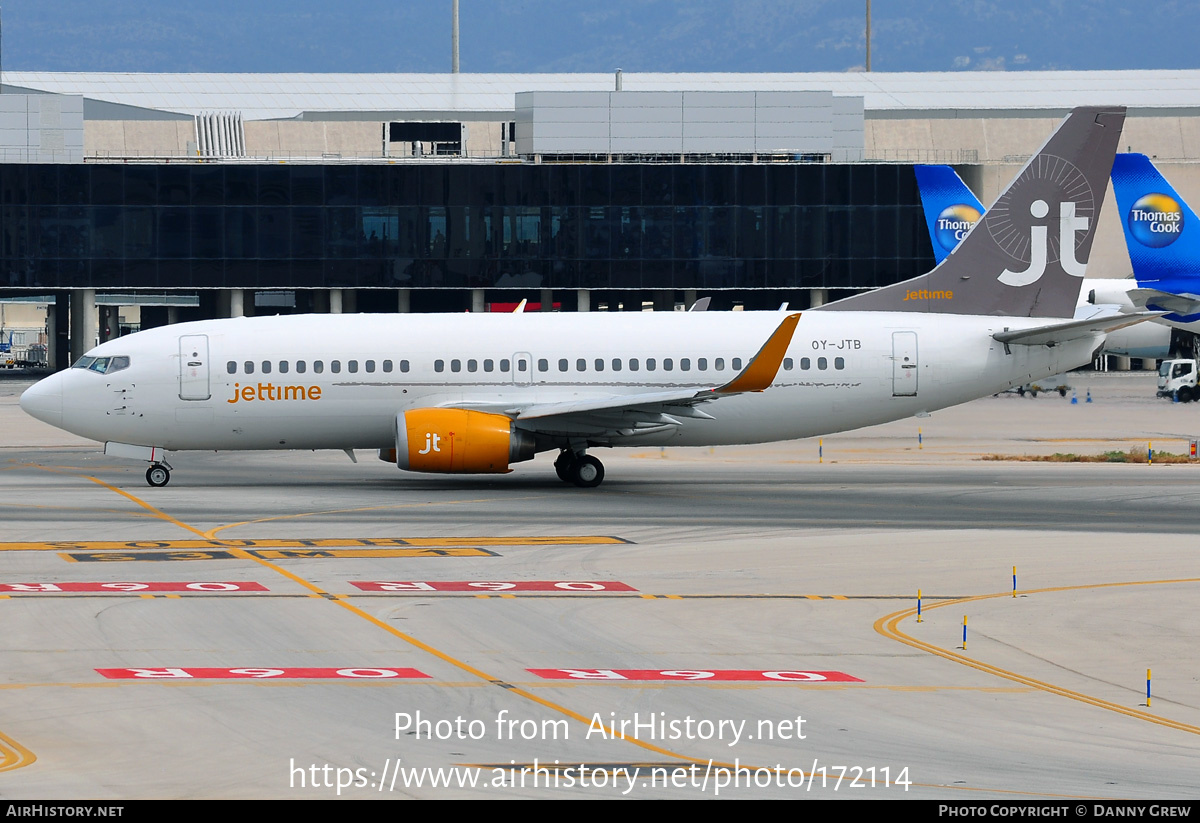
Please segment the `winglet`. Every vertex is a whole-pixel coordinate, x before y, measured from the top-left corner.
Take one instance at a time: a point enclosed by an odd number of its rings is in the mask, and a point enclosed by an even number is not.
[[[782,363],[800,317],[800,312],[787,315],[757,353],[738,376],[728,383],[713,390],[716,394],[727,394],[747,392],[761,392],[771,385]]]

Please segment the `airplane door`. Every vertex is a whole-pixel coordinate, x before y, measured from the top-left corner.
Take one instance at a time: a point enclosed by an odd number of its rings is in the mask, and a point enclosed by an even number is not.
[[[180,384],[179,397],[183,400],[207,400],[211,397],[208,349],[208,339],[206,335],[188,335],[179,337],[179,367]]]
[[[514,385],[521,386],[527,386],[532,384],[532,358],[529,353],[519,352],[513,355],[512,360],[512,380]]]
[[[918,359],[917,336],[915,331],[893,332],[893,396],[916,396],[918,387]]]

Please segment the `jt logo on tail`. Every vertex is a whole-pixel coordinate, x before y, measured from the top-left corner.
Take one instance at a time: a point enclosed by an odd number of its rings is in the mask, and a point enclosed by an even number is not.
[[[1059,206],[1059,247],[1061,251],[1060,264],[1064,272],[1072,276],[1082,278],[1085,273],[1085,265],[1075,258],[1076,232],[1087,232],[1090,222],[1087,217],[1076,217],[1076,202],[1062,202]],[[1039,280],[1045,274],[1049,250],[1048,227],[1044,225],[1031,225],[1030,230],[1030,241],[1031,257],[1029,266],[1023,271],[1004,270],[998,279],[1007,285],[1018,287],[1029,285]],[[1029,209],[1031,216],[1040,220],[1048,215],[1049,205],[1043,200],[1039,199],[1032,202]]]

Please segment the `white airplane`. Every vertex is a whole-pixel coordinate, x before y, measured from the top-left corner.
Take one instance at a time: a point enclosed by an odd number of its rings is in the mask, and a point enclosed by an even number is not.
[[[157,328],[100,344],[69,369],[46,378],[23,393],[20,406],[36,418],[104,444],[106,454],[148,461],[147,483],[161,487],[171,479],[166,452],[191,450],[322,449],[373,449],[402,469],[427,472],[499,473],[541,451],[559,451],[554,468],[563,480],[585,488],[601,484],[605,468],[588,450],[616,446],[696,446],[778,441],[853,429],[940,409],[1089,363],[1109,330],[1145,319],[1145,314],[1078,320],[1072,318],[1125,109],[1087,107],[1071,113],[949,259],[919,278],[804,312],[322,315],[221,319]]]

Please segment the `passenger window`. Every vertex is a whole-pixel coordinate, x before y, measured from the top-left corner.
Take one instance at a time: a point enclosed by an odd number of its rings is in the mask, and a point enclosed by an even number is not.
[[[500,359],[500,372],[510,372],[510,361],[507,359]]]
[[[357,360],[352,360],[347,363],[349,373],[357,373],[359,364]]]
[[[374,373],[376,369],[376,362],[373,360],[366,360],[364,366],[365,364],[365,371],[368,373]]]
[[[663,363],[663,368],[665,371],[669,371],[673,370],[674,363],[672,358],[664,358]]]
[[[631,358],[629,362],[629,371],[639,371],[639,360],[636,358]]]
[[[621,371],[622,367],[622,363],[621,359],[614,358],[611,363],[612,369],[614,371]]]
[[[595,370],[598,372],[602,372],[604,369],[604,360],[600,358],[596,358],[594,362]]]
[[[237,370],[237,365],[235,361],[227,361],[227,373],[231,375],[236,374]]]
[[[469,359],[467,362],[467,368],[468,372],[474,372],[478,371],[478,361],[474,359]]]
[[[706,371],[708,368],[708,363],[707,358],[699,358],[697,362],[697,369],[701,371]]]
[[[318,374],[323,373],[324,369],[324,364],[322,360],[318,360],[313,362],[313,372]]]
[[[278,370],[281,374],[285,374],[289,372],[290,365],[288,361],[279,361],[278,366]]]
[[[786,370],[792,370],[794,366],[794,362],[792,358],[785,358],[783,362],[783,368]]]
[[[436,373],[440,373],[444,372],[445,365],[443,360],[439,359],[434,361],[434,369]]]
[[[803,357],[800,361],[800,366],[802,370],[809,370],[811,367],[811,360],[807,357]]]
[[[270,361],[262,361],[261,365],[263,374],[270,374],[272,370],[272,365]]]
[[[253,374],[255,370],[254,363],[251,361],[245,361],[244,366],[244,374]]]
[[[582,372],[586,370],[586,359],[581,358],[576,361],[576,367],[577,371]]]
[[[817,361],[817,366],[819,370],[826,370],[828,366],[827,358],[823,357],[819,357]]]
[[[490,359],[485,359],[483,362],[484,372],[492,372],[494,369],[494,361]]]
[[[734,357],[732,361],[732,369],[741,371],[742,367],[742,359]]]
[[[547,358],[542,358],[538,360],[538,369],[540,372],[544,372],[548,371],[549,366]]]
[[[654,371],[656,368],[656,358],[646,358],[646,371]]]
[[[690,371],[691,361],[687,358],[682,358],[680,361],[680,367],[682,371]]]
[[[564,372],[568,371],[569,367],[569,361],[565,358],[561,358],[558,362],[558,367],[560,372]]]
[[[714,362],[714,369],[720,371],[725,369],[725,365],[724,358],[716,358]]]
[[[306,373],[306,361],[297,361],[296,366],[296,373]]]
[[[527,361],[522,358],[517,360],[517,370],[524,373],[527,369]]]
[[[836,357],[834,363],[835,369],[842,370],[845,368],[845,360],[841,357]]]
[[[330,369],[331,373],[337,374],[341,372],[341,361],[335,360],[330,362]]]
[[[409,372],[410,365],[408,360],[400,360],[400,370],[403,374]]]
[[[451,372],[457,373],[461,371],[461,367],[462,365],[460,359],[451,359]]]

